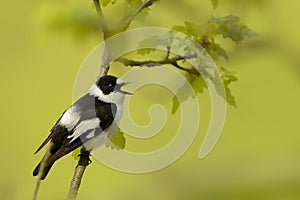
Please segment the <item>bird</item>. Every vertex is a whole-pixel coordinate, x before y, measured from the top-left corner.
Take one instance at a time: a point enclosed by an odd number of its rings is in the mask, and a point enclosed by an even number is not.
[[[89,152],[107,142],[108,139],[112,137],[117,130],[123,113],[123,106],[125,95],[132,95],[132,93],[120,89],[130,82],[125,82],[115,76],[107,75],[99,78],[90,88],[88,93],[83,96],[63,112],[50,131],[49,135],[42,143],[35,152],[36,155],[48,142],[49,145],[45,155],[33,171],[33,176],[39,176],[41,180],[45,179],[54,163],[62,157],[83,145]]]

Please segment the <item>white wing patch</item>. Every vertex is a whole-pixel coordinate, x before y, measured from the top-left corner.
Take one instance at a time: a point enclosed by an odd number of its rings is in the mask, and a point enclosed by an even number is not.
[[[86,142],[85,144],[84,142],[84,147],[88,150],[90,151],[104,144],[111,138],[112,138],[116,131],[118,127],[116,123],[114,121],[111,125],[100,134],[99,134]]]
[[[74,140],[78,138],[84,133],[89,130],[92,130],[100,127],[100,120],[98,118],[95,118],[87,120],[81,122],[75,129],[72,135],[69,135],[68,138],[72,138],[72,141],[71,139],[70,143],[74,141]],[[87,135],[90,137],[94,137],[91,135],[94,135],[94,131],[93,131]]]
[[[67,131],[71,131],[75,126],[79,120],[80,119],[80,115],[77,110],[76,107],[73,106],[69,108],[63,115],[59,123],[64,126],[69,130]]]
[[[85,137],[88,139],[93,138],[95,135],[95,130],[93,130]]]

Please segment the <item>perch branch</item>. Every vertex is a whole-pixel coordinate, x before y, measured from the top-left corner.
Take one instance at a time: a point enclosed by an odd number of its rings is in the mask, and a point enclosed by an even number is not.
[[[90,153],[91,152],[87,151],[83,146],[80,151],[78,164],[77,165],[75,169],[73,177],[71,182],[69,191],[68,195],[67,200],[72,200],[76,199],[81,182],[84,172],[86,168],[90,163],[90,157],[89,159]]]
[[[178,64],[178,61],[192,59],[192,58],[196,58],[196,54],[189,54],[191,55],[181,56],[176,56],[172,58],[169,58],[169,56],[164,59],[160,60],[154,60],[138,61],[132,60],[125,58],[119,57],[116,61],[123,63],[126,66],[131,66],[150,67],[154,67],[168,64],[173,66],[179,69],[187,72],[194,75],[200,75],[198,71],[196,69],[186,68],[183,67]]]

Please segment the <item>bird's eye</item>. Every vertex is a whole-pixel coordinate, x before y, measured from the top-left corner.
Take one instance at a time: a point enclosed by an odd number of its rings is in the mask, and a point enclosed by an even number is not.
[[[113,84],[109,84],[108,87],[111,89],[113,89]]]

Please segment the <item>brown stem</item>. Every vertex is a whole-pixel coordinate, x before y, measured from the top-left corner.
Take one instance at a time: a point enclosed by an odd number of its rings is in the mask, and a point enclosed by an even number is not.
[[[170,64],[171,65],[179,69],[187,72],[194,75],[199,75],[199,73],[196,69],[186,68],[183,67],[178,64],[178,61],[192,59],[192,58],[196,58],[196,54],[189,54],[191,55],[181,56],[176,56],[172,58],[165,57],[167,58],[160,60],[154,60],[138,61],[132,60],[125,58],[119,57],[116,61],[123,63],[126,66],[133,66],[148,67],[152,67]]]
[[[76,199],[79,189],[84,172],[86,168],[90,163],[90,157],[89,159],[90,153],[91,152],[87,151],[83,146],[81,150],[80,149],[79,159],[78,163],[75,169],[73,177],[71,182],[69,191],[68,195],[67,200],[72,200]]]

